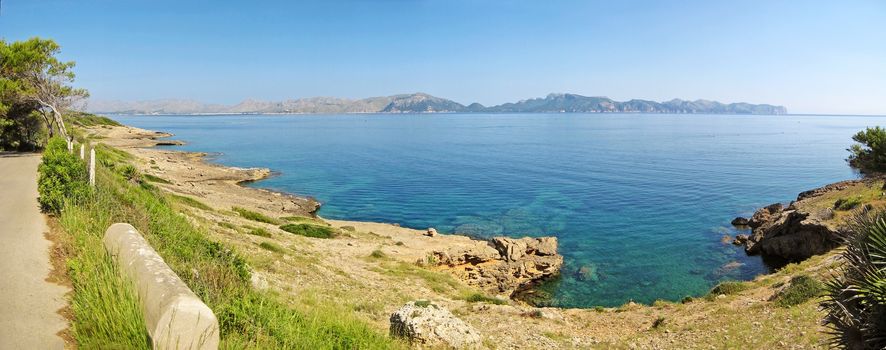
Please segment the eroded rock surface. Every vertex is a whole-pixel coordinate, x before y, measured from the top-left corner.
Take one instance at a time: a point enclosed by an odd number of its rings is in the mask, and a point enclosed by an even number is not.
[[[487,242],[479,241],[471,247],[433,251],[437,265],[444,268],[469,284],[481,288],[489,293],[511,295],[519,288],[558,274],[563,264],[563,257],[557,253],[557,237],[527,238],[516,239],[503,237],[497,237]]]
[[[481,343],[480,333],[470,325],[459,319],[443,307],[429,302],[409,302],[390,316],[390,334],[395,337],[400,337],[408,340],[411,344],[434,348],[471,349],[479,348]]]

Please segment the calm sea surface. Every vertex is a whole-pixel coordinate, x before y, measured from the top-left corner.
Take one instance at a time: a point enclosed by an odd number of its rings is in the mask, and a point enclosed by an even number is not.
[[[584,307],[619,305],[629,300],[644,302],[704,294],[719,279],[750,279],[768,269],[759,257],[747,257],[740,249],[720,242],[723,236],[739,233],[728,224],[737,215],[747,216],[762,205],[793,200],[800,191],[858,176],[844,162],[852,134],[866,126],[886,125],[886,118],[842,116],[763,116],[591,114],[472,114],[406,115],[235,116],[116,116],[124,124],[172,133],[189,144],[178,149],[219,153],[214,159],[221,164],[245,167],[270,167],[280,175],[251,185],[315,197],[324,204],[319,214],[327,218],[389,222],[415,228],[435,227],[440,231],[485,236],[557,235],[566,262],[562,278],[543,287],[553,293],[555,305]]]

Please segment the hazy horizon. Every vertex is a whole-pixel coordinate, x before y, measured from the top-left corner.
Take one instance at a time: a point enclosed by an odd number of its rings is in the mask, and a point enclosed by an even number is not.
[[[34,2],[6,0],[0,12],[0,34],[7,41],[37,36],[54,39],[63,46],[62,59],[76,61],[77,85],[89,89],[94,100],[123,101],[178,99],[230,105],[249,99],[272,101],[323,96],[357,99],[419,91],[465,104],[497,105],[561,92],[623,100],[638,99],[661,101],[679,99],[783,105],[793,114],[886,114],[886,3],[875,1],[824,2],[751,1],[738,4],[697,1],[675,4],[641,1],[614,4],[573,1],[551,3],[400,1],[359,2],[353,1],[248,4],[200,1],[181,4],[170,1],[136,3],[44,1]]]

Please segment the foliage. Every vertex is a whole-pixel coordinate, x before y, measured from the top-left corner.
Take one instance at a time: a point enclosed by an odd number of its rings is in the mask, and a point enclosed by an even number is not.
[[[789,285],[776,296],[775,304],[782,307],[788,307],[798,305],[810,299],[820,296],[822,293],[824,288],[822,283],[807,275],[800,275],[792,277]]]
[[[144,179],[151,182],[166,184],[171,184],[171,182],[160,177],[154,175],[148,174],[143,174]]]
[[[43,211],[50,213],[58,214],[64,206],[65,201],[80,202],[89,194],[88,175],[86,165],[79,157],[68,152],[66,141],[60,138],[52,138],[49,143],[43,155],[42,162],[38,168],[38,178],[39,202]]]
[[[272,224],[279,224],[279,220],[276,219],[257,212],[251,211],[247,209],[239,207],[233,207],[232,210],[238,213],[242,217],[246,219],[255,221],[260,222]]]
[[[827,312],[825,322],[832,331],[832,345],[850,349],[886,349],[886,213],[865,211],[858,214],[850,224],[851,233],[847,240],[846,250],[842,253],[843,264],[838,274],[825,283],[826,299],[820,304]]]
[[[60,46],[52,40],[36,38],[9,43],[0,39],[0,116],[4,121],[0,123],[3,127],[3,132],[0,136],[0,147],[11,147],[16,140],[38,141],[32,137],[44,126],[51,136],[56,132],[61,136],[66,138],[67,134],[62,116],[72,104],[89,95],[85,90],[71,87],[75,76],[73,72],[74,62],[63,62],[56,57],[60,52]],[[20,121],[30,121],[29,126],[9,129],[10,121],[14,124],[25,125]],[[42,119],[42,126],[32,123],[35,117]]]
[[[376,249],[377,250],[373,250],[369,256],[371,257],[369,258],[379,259],[383,259],[387,258],[387,254],[385,254],[382,250]]]
[[[834,202],[834,210],[840,210],[844,211],[851,210],[855,208],[863,202],[860,196],[854,196],[856,197],[845,198],[841,198]]]
[[[65,115],[64,119],[68,122],[73,125],[84,127],[99,126],[121,126],[121,124],[111,119],[106,117],[84,112],[72,112]]]
[[[287,232],[308,237],[321,238],[332,238],[337,236],[337,231],[329,227],[307,224],[286,224],[279,227],[281,229]]]
[[[735,281],[724,281],[715,286],[709,293],[709,295],[714,295],[714,296],[722,294],[727,295],[736,294],[749,288],[748,287],[747,283]]]
[[[878,126],[873,128],[868,128],[855,134],[852,138],[857,143],[852,145],[848,150],[850,154],[847,160],[851,166],[859,169],[863,172],[881,172],[886,170],[886,129]]]
[[[168,196],[175,199],[177,201],[184,204],[195,208],[204,210],[208,211],[212,211],[212,208],[200,201],[196,199],[190,197],[179,195],[169,193]]]
[[[282,253],[284,250],[282,247],[274,243],[270,242],[262,242],[258,245],[264,249],[274,252],[278,253]]]
[[[248,234],[263,237],[272,237],[271,233],[263,228],[254,228],[247,232]]]
[[[498,305],[503,305],[507,304],[507,301],[499,298],[494,297],[490,297],[479,293],[475,293],[467,296],[465,300],[472,303],[476,302],[480,302],[493,304]]]

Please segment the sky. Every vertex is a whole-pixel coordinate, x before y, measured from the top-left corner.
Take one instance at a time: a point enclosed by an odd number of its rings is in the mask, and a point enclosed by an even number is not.
[[[267,1],[2,0],[0,7],[0,37],[10,42],[36,36],[55,39],[62,47],[61,58],[76,61],[77,85],[88,89],[95,100],[193,99],[210,103],[233,104],[248,98],[271,100],[319,96],[359,98],[421,91],[467,104],[474,102],[492,105],[563,92],[625,100],[635,98],[663,101],[673,98],[780,104],[793,113],[886,115],[886,1],[717,1],[485,1],[481,0]]]

